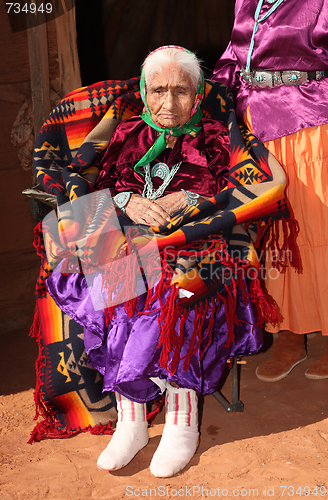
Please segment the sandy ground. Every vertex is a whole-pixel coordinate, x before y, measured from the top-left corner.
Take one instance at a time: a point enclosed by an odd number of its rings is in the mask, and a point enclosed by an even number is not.
[[[29,445],[27,441],[34,426],[33,388],[35,384],[34,363],[37,353],[35,341],[28,338],[26,331],[1,337],[2,357],[0,372],[0,435],[1,451],[0,500],[42,500],[123,499],[143,497],[180,498],[224,497],[263,498],[298,498],[306,496],[313,499],[328,497],[328,409],[327,398],[328,380],[311,381],[304,378],[304,372],[322,352],[325,343],[320,335],[308,340],[308,359],[300,365],[285,379],[276,383],[264,383],[257,380],[254,372],[257,365],[268,357],[266,350],[247,359],[247,364],[242,366],[241,379],[241,398],[245,405],[244,413],[227,413],[211,395],[205,397],[203,403],[200,447],[184,472],[170,479],[157,479],[149,473],[149,463],[159,441],[164,421],[162,412],[156,419],[150,430],[150,442],[129,465],[114,473],[97,470],[96,459],[110,438],[106,436],[93,436],[88,433],[64,440],[47,440]],[[228,377],[222,392],[230,398],[230,381]]]

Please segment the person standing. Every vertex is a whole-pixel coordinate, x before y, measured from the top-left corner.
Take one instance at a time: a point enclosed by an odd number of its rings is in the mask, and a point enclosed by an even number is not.
[[[215,67],[212,79],[224,83],[232,89],[235,97],[237,115],[265,145],[284,167],[288,178],[286,194],[289,200],[293,215],[299,226],[297,242],[303,270],[299,275],[289,266],[284,273],[269,273],[273,255],[266,264],[266,288],[277,304],[281,319],[277,327],[267,324],[267,331],[279,334],[273,345],[270,358],[256,369],[256,375],[261,381],[274,382],[286,377],[294,367],[306,359],[305,334],[320,331],[324,336],[328,336],[328,309],[326,305],[328,290],[328,128],[328,2],[324,0],[303,0],[301,4],[298,0],[235,0],[235,20],[229,45]],[[328,342],[323,354],[304,374],[311,379],[328,379]],[[282,222],[279,229],[282,235]]]

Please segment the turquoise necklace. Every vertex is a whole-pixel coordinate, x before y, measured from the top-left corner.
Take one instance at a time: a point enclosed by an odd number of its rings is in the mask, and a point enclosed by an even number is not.
[[[260,18],[260,13],[264,0],[259,0],[254,16],[255,22],[249,49],[247,58],[246,69],[246,74],[250,74],[250,69],[251,57],[253,52],[254,46],[254,39],[260,23],[265,20],[282,4],[284,0],[267,0],[268,3],[273,4],[269,11]]]
[[[149,163],[144,166],[145,176],[145,184],[142,196],[147,198],[151,200],[155,200],[163,196],[164,191],[171,181],[181,166],[182,162],[181,161],[170,169],[164,162],[160,162],[155,165],[150,172],[150,167]],[[157,177],[162,178],[163,182],[156,191],[154,190],[152,181],[151,177]]]

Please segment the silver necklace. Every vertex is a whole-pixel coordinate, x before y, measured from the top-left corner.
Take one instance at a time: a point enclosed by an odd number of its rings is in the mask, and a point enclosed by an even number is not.
[[[145,174],[145,184],[142,196],[147,198],[151,200],[155,200],[163,195],[166,188],[169,184],[180,167],[182,162],[180,162],[172,167],[171,170],[165,163],[161,162],[154,165],[150,172],[150,165],[148,164],[144,166]],[[154,190],[152,181],[151,177],[157,177],[162,178],[163,182],[156,191]]]

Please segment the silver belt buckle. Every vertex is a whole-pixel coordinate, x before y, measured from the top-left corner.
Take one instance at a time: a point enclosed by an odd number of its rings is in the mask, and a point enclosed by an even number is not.
[[[324,77],[325,79],[324,71],[322,70],[318,70],[320,71],[316,71],[316,80],[319,81],[323,79]]]
[[[308,77],[307,72],[288,70],[282,72],[282,82],[288,85],[300,85],[304,83],[308,80]]]
[[[242,67],[240,71],[240,73],[243,79],[250,84],[252,84],[252,72],[248,71]]]
[[[256,70],[252,72],[252,85],[261,88],[272,87],[273,83],[272,72],[268,71]]]
[[[273,74],[273,86],[276,87],[280,87],[282,84],[283,86],[282,73],[281,71],[274,71]]]

